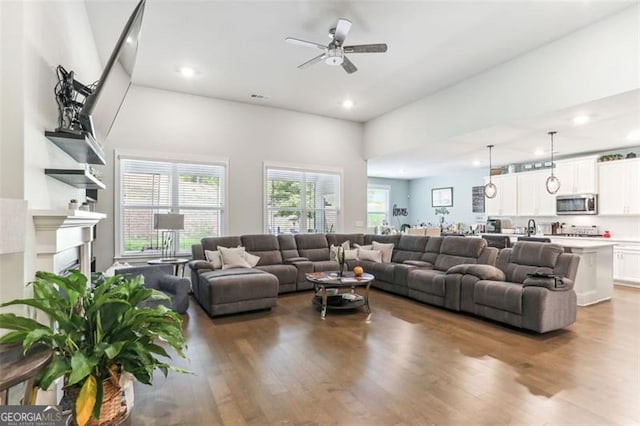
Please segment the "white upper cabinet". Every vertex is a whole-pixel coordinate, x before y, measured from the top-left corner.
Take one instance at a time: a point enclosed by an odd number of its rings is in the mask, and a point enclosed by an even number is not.
[[[599,163],[598,167],[599,185],[599,198],[598,202],[599,214],[604,215],[640,215],[640,159],[628,159],[626,160],[621,160]]]
[[[520,216],[555,216],[555,194],[549,194],[546,190],[546,180],[550,173],[550,169],[537,171],[520,173],[516,174],[517,178],[517,214]]]
[[[486,213],[490,216],[514,216],[518,214],[517,207],[517,202],[518,198],[517,193],[517,176],[514,174],[508,174],[504,175],[491,176],[492,181],[496,186],[497,190],[497,194],[494,199],[485,198]],[[488,182],[490,178],[486,177],[484,181]]]
[[[598,193],[598,187],[596,161],[596,157],[585,157],[583,158],[556,161],[555,175],[557,176],[561,183],[559,191],[556,195],[570,195],[575,194]]]

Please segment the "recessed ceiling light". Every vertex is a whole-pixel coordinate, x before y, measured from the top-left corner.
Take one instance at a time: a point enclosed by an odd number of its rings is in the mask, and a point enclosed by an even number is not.
[[[578,115],[573,118],[573,124],[577,126],[585,124],[589,122],[590,120],[589,116],[585,115]]]
[[[186,78],[190,78],[194,76],[195,75],[195,71],[193,68],[184,66],[186,67],[180,67],[179,70],[180,74],[184,77]]]
[[[348,99],[347,99],[342,102],[342,107],[346,109],[350,109],[354,106],[354,102],[352,100]]]
[[[538,148],[534,151],[534,155],[536,156],[540,156],[544,155],[544,150],[539,148]]]
[[[126,43],[130,44],[133,43],[133,38],[129,36],[129,37],[126,38]]]
[[[633,129],[627,134],[626,138],[631,141],[636,141],[640,140],[640,129]]]
[[[472,165],[475,167],[479,167],[480,165],[480,161],[476,159],[474,161],[473,159]]]

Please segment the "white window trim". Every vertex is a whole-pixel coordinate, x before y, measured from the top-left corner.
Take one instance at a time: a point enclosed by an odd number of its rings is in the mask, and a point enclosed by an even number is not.
[[[268,211],[266,207],[267,201],[266,183],[267,181],[267,171],[269,168],[294,171],[303,172],[308,172],[329,173],[338,174],[340,179],[339,186],[340,194],[339,199],[340,205],[337,217],[337,227],[336,232],[342,232],[344,221],[344,171],[342,168],[309,164],[263,161],[263,173],[262,186],[263,200],[262,204],[263,214],[263,232],[268,234]]]
[[[369,188],[374,189],[381,189],[386,190],[386,201],[385,203],[387,207],[387,211],[374,211],[370,212],[368,209],[368,198],[367,201],[367,227],[369,227],[368,218],[369,213],[385,213],[387,223],[391,224],[391,206],[390,202],[391,202],[390,198],[391,194],[391,185],[375,184],[367,184],[367,191]]]
[[[123,240],[122,229],[121,225],[122,221],[121,209],[119,204],[122,192],[122,185],[120,169],[120,159],[124,159],[148,161],[158,161],[177,162],[218,166],[224,166],[224,196],[225,204],[223,209],[221,234],[225,235],[228,228],[229,206],[229,194],[228,190],[229,186],[228,178],[229,174],[229,160],[226,158],[211,157],[204,161],[202,155],[193,155],[182,153],[155,152],[124,149],[126,150],[114,150],[114,192],[113,205],[114,227],[114,259],[149,258],[149,253],[133,254],[125,254],[122,250]]]

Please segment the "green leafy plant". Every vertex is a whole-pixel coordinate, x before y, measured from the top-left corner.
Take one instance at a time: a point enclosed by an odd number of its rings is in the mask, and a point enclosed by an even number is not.
[[[163,306],[152,307],[146,306],[146,302],[153,300],[168,300],[167,296],[160,292],[144,287],[142,277],[127,279],[120,276],[97,280],[95,284],[89,285],[85,276],[77,271],[73,271],[66,277],[39,271],[33,284],[33,297],[4,303],[0,306],[25,305],[38,309],[48,315],[51,324],[46,325],[30,318],[9,313],[0,314],[0,328],[13,330],[0,338],[0,344],[21,343],[25,353],[35,344],[47,345],[54,352],[51,361],[36,378],[36,385],[43,389],[48,389],[52,382],[61,377],[65,379],[65,392],[71,389],[79,390],[75,405],[75,416],[79,425],[84,425],[92,417],[99,418],[102,404],[103,381],[110,378],[116,385],[122,372],[131,373],[139,382],[151,384],[154,370],[158,369],[166,375],[170,369],[182,372],[186,371],[168,364],[159,358],[171,358],[165,349],[166,344],[184,358],[185,339],[182,332],[182,317]]]

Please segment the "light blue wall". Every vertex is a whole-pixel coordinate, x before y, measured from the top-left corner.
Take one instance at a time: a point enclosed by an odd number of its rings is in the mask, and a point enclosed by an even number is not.
[[[439,225],[439,217],[435,213],[435,208],[431,206],[431,188],[453,187],[453,207],[448,207],[450,214],[445,217],[445,221],[450,224],[460,222],[468,226],[475,223],[483,223],[486,219],[485,213],[472,213],[472,187],[484,185],[484,177],[487,169],[475,169],[467,172],[461,172],[445,175],[416,179],[409,181],[409,193],[410,197],[409,210],[409,224],[414,225],[424,222]]]
[[[411,216],[411,212],[409,204],[409,180],[397,179],[376,178],[370,177],[368,180],[368,184],[373,185],[385,185],[390,187],[390,209],[395,203],[398,208],[409,208],[409,216],[392,217],[390,210],[389,214],[391,225],[398,227],[404,223],[411,223],[409,220]]]

